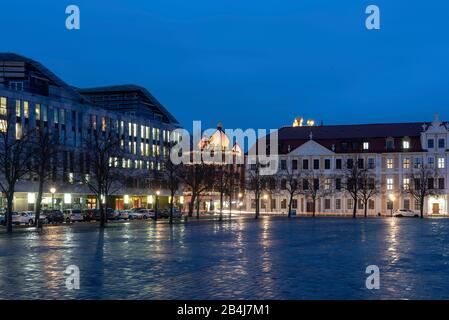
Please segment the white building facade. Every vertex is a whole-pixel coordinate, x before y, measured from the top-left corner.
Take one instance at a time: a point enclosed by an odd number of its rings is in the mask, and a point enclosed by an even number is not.
[[[434,179],[430,182],[438,195],[426,197],[424,207],[424,215],[448,215],[448,187],[447,182],[449,178],[448,159],[449,123],[439,121],[437,115],[432,123],[408,123],[326,126],[300,127],[284,127],[278,130],[279,142],[278,174],[282,175],[300,172],[313,171],[319,181],[320,195],[315,203],[316,214],[343,215],[353,215],[354,201],[348,192],[344,190],[344,172],[350,164],[370,169],[378,186],[379,192],[369,200],[367,213],[371,216],[384,215],[391,215],[394,210],[407,209],[419,211],[419,203],[406,189],[412,182],[412,172],[424,164],[433,169],[436,174]],[[265,191],[260,200],[261,213],[267,212],[287,214],[289,195],[281,186],[276,192]],[[308,214],[312,213],[313,203],[308,195],[300,193],[293,197],[292,208],[297,214]],[[245,195],[246,211],[255,211],[255,196],[248,191]],[[364,215],[364,203],[359,200],[357,206],[357,215]],[[254,170],[254,165],[247,161],[246,171]]]

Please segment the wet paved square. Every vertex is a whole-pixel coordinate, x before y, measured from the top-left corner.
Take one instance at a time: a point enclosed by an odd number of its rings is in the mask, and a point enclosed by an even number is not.
[[[93,225],[81,225],[70,227],[50,227],[43,235],[21,231],[12,235],[0,234],[0,298],[47,299],[79,298],[84,299],[341,299],[449,299],[449,219],[410,219],[384,218],[368,219],[330,218],[262,218],[257,221],[253,219],[242,219],[220,222],[204,221],[173,225],[140,222],[112,224],[102,233]],[[67,291],[64,271],[68,265],[77,265],[80,270],[80,290]],[[368,290],[365,286],[367,265],[377,265],[380,269],[380,290]]]

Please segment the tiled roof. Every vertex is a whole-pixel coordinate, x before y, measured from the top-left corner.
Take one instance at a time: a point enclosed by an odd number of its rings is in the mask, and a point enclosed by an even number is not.
[[[279,139],[309,139],[311,133],[314,140],[327,139],[353,139],[374,138],[378,138],[414,136],[420,136],[420,134],[423,130],[423,124],[429,125],[429,123],[419,122],[415,122],[413,123],[396,123],[374,124],[335,125],[323,126],[286,127],[279,128]]]
[[[283,127],[278,130],[279,153],[285,154],[299,147],[311,139],[328,149],[337,153],[372,152],[378,153],[387,152],[402,152],[402,139],[406,137],[410,137],[410,148],[406,151],[411,152],[419,152],[423,151],[420,140],[420,136],[424,125],[429,126],[430,122],[414,122],[412,123],[394,123],[372,124],[337,125],[321,126]],[[393,149],[386,149],[386,138],[393,137]],[[362,142],[369,142],[369,150],[362,150]],[[447,127],[447,122],[442,123]]]

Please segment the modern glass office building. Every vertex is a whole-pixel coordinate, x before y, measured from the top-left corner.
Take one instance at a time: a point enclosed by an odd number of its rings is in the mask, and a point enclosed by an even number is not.
[[[13,53],[0,53],[0,114],[6,114],[6,110],[16,110],[15,127],[17,136],[37,126],[48,128],[58,137],[61,146],[60,157],[61,175],[47,183],[48,192],[44,193],[43,204],[44,208],[53,205],[61,209],[68,208],[96,208],[97,201],[83,182],[88,174],[84,169],[87,155],[81,149],[83,138],[92,129],[106,130],[114,126],[119,131],[120,143],[125,155],[120,161],[120,166],[129,171],[122,188],[107,200],[108,207],[115,208],[149,207],[153,201],[155,188],[160,189],[162,204],[167,194],[162,182],[158,187],[153,182],[155,177],[163,168],[164,159],[168,156],[168,144],[172,131],[179,126],[178,122],[147,89],[136,85],[123,85],[81,89],[70,86],[37,61]],[[14,199],[14,210],[31,210],[34,206],[38,187],[36,178],[31,172],[18,182]],[[50,185],[56,189],[54,195],[50,194]]]

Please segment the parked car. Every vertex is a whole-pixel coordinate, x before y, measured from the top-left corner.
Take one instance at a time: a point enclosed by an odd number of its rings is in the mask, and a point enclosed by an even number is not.
[[[128,220],[129,218],[129,211],[125,210],[120,210],[118,213],[118,220]]]
[[[127,214],[129,215],[129,220],[142,219],[143,219],[143,214],[138,212],[131,211]]]
[[[83,211],[83,216],[85,221],[100,221],[101,219],[101,214],[99,209],[87,209]],[[107,220],[115,220],[115,214],[113,214],[114,210],[111,208],[107,208],[106,210],[106,214]]]
[[[394,217],[419,217],[419,214],[415,211],[407,209],[402,209],[395,211],[393,214]]]
[[[63,213],[59,210],[44,210],[43,213],[45,216],[45,220],[43,220],[47,223],[63,223],[64,221],[64,217]]]
[[[77,222],[84,221],[84,216],[81,210],[77,209],[68,209],[63,211],[64,215],[64,218],[67,223]]]
[[[6,220],[5,213],[1,213],[3,214],[0,214],[0,224],[2,225],[6,225]]]
[[[12,223],[16,225],[25,224],[30,225],[34,224],[34,213],[29,211],[25,211],[21,212],[13,212],[12,215]]]
[[[159,211],[158,209],[157,217],[160,218],[168,218],[170,213],[169,214],[169,210],[165,209],[160,209]]]
[[[141,214],[143,219],[154,218],[154,211],[149,209],[140,209],[140,210],[136,212],[140,214]]]
[[[107,210],[107,219],[110,220],[119,220],[120,215],[120,211],[118,210]]]

